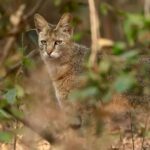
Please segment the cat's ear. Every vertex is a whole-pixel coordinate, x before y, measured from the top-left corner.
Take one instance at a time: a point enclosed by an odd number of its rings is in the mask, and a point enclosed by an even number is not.
[[[44,28],[49,26],[48,22],[43,18],[45,17],[40,16],[42,15],[36,14],[34,16],[34,20],[35,26],[37,30],[38,33],[42,31],[43,29]]]
[[[70,35],[70,37],[73,33],[73,28],[71,24],[72,22],[73,17],[72,16],[70,13],[67,13],[63,14],[61,18],[56,27],[56,30],[58,30],[62,32]]]

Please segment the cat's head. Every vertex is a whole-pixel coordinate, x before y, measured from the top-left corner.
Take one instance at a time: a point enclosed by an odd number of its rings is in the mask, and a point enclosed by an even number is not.
[[[57,25],[52,25],[47,22],[41,15],[37,14],[35,14],[34,19],[35,25],[38,35],[38,41],[40,50],[43,51],[44,55],[48,56],[47,57],[55,59],[60,57],[66,53],[66,50],[70,43],[71,43],[72,39],[73,29],[71,25],[72,19],[72,18],[71,14],[67,13],[65,13],[61,18]]]

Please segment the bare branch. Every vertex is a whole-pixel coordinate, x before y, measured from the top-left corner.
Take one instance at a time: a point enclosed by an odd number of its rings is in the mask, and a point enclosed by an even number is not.
[[[144,5],[144,9],[145,17],[148,17],[146,18],[150,17],[150,0],[145,0]]]
[[[132,141],[132,149],[135,150],[134,138],[133,127],[133,121],[132,112],[130,110],[130,123],[131,129]]]
[[[7,35],[10,36],[7,40],[7,41],[3,50],[4,54],[3,52],[3,57],[1,59],[1,66],[8,55],[9,53],[9,52],[11,49],[16,39],[16,34],[17,34],[21,31],[22,27],[20,24],[22,22],[24,22],[27,20],[40,8],[42,7],[40,6],[46,2],[46,0],[45,1],[41,0],[40,0],[36,3],[35,7],[32,8],[31,11],[30,11],[25,15],[23,17],[24,9],[25,11],[25,7],[24,3],[23,5],[20,5],[20,6],[16,12],[11,16],[10,15],[10,20],[13,25],[13,28],[11,29],[11,33]],[[24,28],[25,24],[25,23],[23,25]],[[14,20],[16,21],[13,21]]]
[[[42,6],[46,1],[47,0],[42,1],[44,0],[39,0],[35,3],[37,4],[31,9],[32,10],[28,12],[23,18],[25,20],[30,19],[28,18],[32,17],[33,14],[41,8],[41,4]]]
[[[20,61],[18,62],[12,66],[11,65],[11,69],[10,67],[7,72],[6,72],[4,76],[0,77],[0,82],[4,80],[8,75],[16,70],[22,65],[22,61]],[[40,52],[36,49],[32,51],[25,57],[30,58],[31,58],[37,55],[37,54]]]
[[[15,13],[10,16],[10,20],[13,26],[12,30],[11,28],[12,32],[16,32],[20,29],[19,26],[22,19],[23,14],[25,9],[25,5],[23,4],[22,4]],[[14,36],[10,37],[9,37],[7,41],[3,50],[3,55],[1,59],[1,66],[8,55],[10,50],[16,39],[16,37]]]
[[[142,140],[141,149],[142,150],[144,150],[144,147],[145,135],[148,125],[149,119],[149,114],[147,114],[145,122],[144,133]]]
[[[95,6],[94,0],[88,0],[89,5],[90,17],[91,29],[92,47],[91,47],[92,49],[90,57],[90,61],[89,59],[91,65],[93,66],[95,64],[97,52],[99,48],[98,41],[100,38],[99,25],[99,21],[97,12]]]

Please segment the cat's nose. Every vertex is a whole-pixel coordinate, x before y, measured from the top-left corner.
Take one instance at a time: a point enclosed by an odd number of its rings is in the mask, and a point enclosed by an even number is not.
[[[47,51],[47,55],[49,55],[50,56],[52,52],[53,51]]]

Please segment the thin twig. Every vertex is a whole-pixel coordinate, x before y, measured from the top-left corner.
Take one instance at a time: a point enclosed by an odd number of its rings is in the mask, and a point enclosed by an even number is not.
[[[132,150],[135,150],[134,141],[133,126],[132,119],[133,119],[131,110],[130,112],[130,122],[131,130],[132,142]]]
[[[88,0],[89,5],[90,17],[91,29],[92,47],[91,47],[92,49],[89,61],[92,66],[95,64],[96,60],[97,52],[99,48],[98,41],[100,38],[99,23],[98,15],[96,10],[94,0]]]
[[[149,18],[150,16],[150,0],[145,0],[144,3],[144,13],[146,18]]]
[[[25,9],[25,5],[23,3],[14,14],[10,17],[10,21],[11,21],[13,26],[11,30],[13,31],[11,32],[17,32],[19,30],[19,26],[23,15]],[[16,38],[17,37],[13,36],[8,38],[6,43],[3,49],[3,55],[1,59],[1,66],[8,55],[10,50],[11,50],[12,46],[14,43],[16,39]]]
[[[6,72],[4,76],[0,77],[0,82],[4,80],[8,75],[16,70],[22,65],[22,61],[20,61],[18,62],[9,68],[7,72]],[[30,58],[31,58],[35,56],[39,53],[37,49],[33,50],[25,57]]]
[[[21,31],[26,24],[24,23],[23,27],[19,24],[22,22],[24,22],[28,20],[36,11],[38,11],[39,8],[41,8],[41,4],[42,5],[47,1],[45,0],[46,1],[40,0],[36,3],[35,7],[32,8],[27,14],[23,16],[23,13],[25,9],[25,5],[21,5],[17,11],[16,10],[16,14],[19,16],[16,16],[18,20],[16,24],[15,24],[11,30],[10,36],[7,40],[7,41],[3,50],[4,54],[3,52],[3,57],[1,59],[1,66],[8,55],[10,50],[11,50],[12,46],[15,42],[16,38],[16,35]]]
[[[13,149],[16,150],[17,141],[18,139],[16,134],[14,138]],[[18,126],[18,121],[16,119],[16,127],[15,127],[17,130]]]
[[[16,150],[17,138],[17,136],[15,134],[13,146],[13,150]]]
[[[33,14],[40,9],[42,5],[46,2],[46,0],[42,1],[44,0],[40,0],[38,1],[37,1],[35,5],[23,18],[25,20],[30,19],[28,18],[32,17]]]
[[[141,149],[142,150],[144,150],[144,147],[145,135],[147,128],[149,120],[149,115],[148,113],[146,117],[144,131],[142,132],[144,132],[142,140]]]

